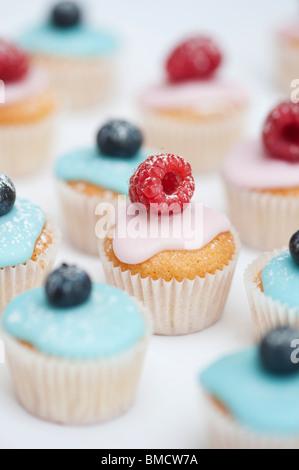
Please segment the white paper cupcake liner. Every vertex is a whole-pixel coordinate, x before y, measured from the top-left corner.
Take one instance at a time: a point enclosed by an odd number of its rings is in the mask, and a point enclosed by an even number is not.
[[[261,250],[271,250],[278,248],[287,244],[291,235],[297,231],[299,227],[299,197],[277,196],[272,194],[246,190],[226,185],[229,208],[229,215],[233,224],[239,232],[242,242],[253,248]]]
[[[7,267],[0,269],[0,315],[4,309],[10,301],[22,293],[26,291],[43,285],[47,276],[52,269],[60,243],[61,237],[60,231],[52,220],[48,219],[46,223],[52,234],[52,242],[38,258],[37,261],[29,260],[24,264],[18,264],[14,267]]]
[[[233,257],[222,271],[218,271],[213,275],[207,274],[205,278],[197,277],[193,280],[186,279],[181,282],[174,280],[167,282],[162,279],[153,281],[150,277],[143,279],[139,274],[132,276],[130,271],[122,272],[120,267],[114,267],[113,262],[109,262],[102,243],[98,245],[107,283],[115,286],[125,291],[142,302],[148,308],[152,315],[155,334],[168,336],[185,335],[198,332],[211,326],[219,320],[224,309],[238,258],[240,250],[240,244],[238,236],[235,231],[232,231],[235,240],[236,250]]]
[[[74,247],[81,251],[94,256],[98,256],[98,245],[100,236],[104,237],[106,233],[101,234],[101,233],[96,234],[96,228],[97,224],[100,219],[100,216],[96,215],[96,209],[99,204],[104,204],[108,202],[111,204],[117,204],[117,199],[112,197],[112,193],[107,190],[107,198],[102,198],[97,196],[91,197],[77,191],[71,187],[65,182],[59,181],[57,185],[67,234],[70,241]]]
[[[148,323],[146,335],[136,344],[126,351],[110,358],[83,361],[63,359],[47,356],[26,346],[5,334],[4,338],[6,349],[6,353],[17,397],[22,406],[33,415],[45,420],[68,425],[90,425],[110,420],[124,413],[132,404],[135,398],[150,334],[150,323]],[[149,316],[143,306],[138,306],[148,322]]]
[[[277,83],[280,89],[290,98],[291,93],[295,90],[291,86],[293,80],[299,79],[299,47],[287,41],[278,40],[276,47],[276,73]]]
[[[223,158],[234,144],[238,143],[244,133],[247,114],[247,107],[239,111],[237,110],[222,117],[212,119],[208,118],[196,121],[191,121],[174,119],[146,110],[143,111],[143,124],[146,142],[149,147],[159,151],[174,153],[182,156],[189,161],[194,172],[204,172],[219,169],[221,162]]]
[[[215,450],[231,450],[270,450],[299,449],[299,436],[292,436],[288,437],[271,435],[255,432],[243,426],[232,417],[232,416],[224,414],[211,399],[207,396],[207,405],[206,409],[207,417],[208,437],[209,447]]]
[[[56,115],[54,113],[39,121],[28,124],[12,125],[0,125],[0,171],[12,177],[21,177],[32,174],[42,168],[46,163],[51,154],[54,138],[56,123]]]
[[[256,335],[259,340],[265,336],[272,329],[285,326],[299,329],[299,306],[297,307],[290,308],[286,305],[284,305],[268,296],[266,296],[255,282],[263,269],[269,261],[287,249],[286,248],[263,254],[247,267],[245,274],[245,284],[255,329]]]
[[[106,101],[109,96],[112,92],[115,81],[116,69],[116,60],[111,58],[93,59],[70,59],[41,55],[33,55],[34,60],[38,66],[47,70],[53,86],[60,96],[63,106],[71,109],[78,110],[95,106],[103,101]]]

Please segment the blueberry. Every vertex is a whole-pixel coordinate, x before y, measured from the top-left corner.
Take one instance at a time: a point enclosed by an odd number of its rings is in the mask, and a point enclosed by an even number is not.
[[[296,344],[292,346],[292,342],[295,340],[299,340],[299,331],[289,328],[278,328],[268,333],[263,340],[260,346],[260,356],[261,362],[265,369],[270,373],[284,375],[293,374],[299,371],[299,365],[294,363],[291,356],[296,350]]]
[[[49,302],[54,306],[60,308],[65,308],[78,306],[86,302],[91,294],[92,284],[90,278],[86,272],[75,266],[71,266],[64,263],[60,268],[52,272],[48,277],[46,283],[46,294]]]
[[[106,123],[100,130],[97,136],[97,142],[101,153],[110,157],[123,158],[132,158],[140,150],[143,139],[141,131],[135,126],[123,120],[113,120]]]
[[[77,25],[81,22],[81,11],[77,4],[70,1],[64,1],[57,4],[54,8],[52,12],[52,16],[51,21],[53,25],[59,28],[71,28]]]
[[[7,176],[2,173],[0,173],[0,216],[3,216],[9,213],[13,207],[16,199],[16,192],[15,187],[11,180]]]
[[[289,250],[292,257],[294,261],[298,266],[299,264],[299,231],[297,231],[292,237],[290,240],[289,245]]]

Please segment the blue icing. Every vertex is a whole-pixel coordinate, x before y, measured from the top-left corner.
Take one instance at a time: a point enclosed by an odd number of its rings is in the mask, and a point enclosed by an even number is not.
[[[80,57],[78,58],[105,56],[110,56],[116,52],[118,45],[118,41],[114,36],[107,32],[101,30],[97,30],[81,25],[68,29],[61,29],[53,27],[50,23],[34,28],[26,32],[20,37],[18,42],[23,48],[29,52],[40,53],[52,55],[58,55],[62,57]]]
[[[32,257],[35,245],[37,240],[41,234],[45,223],[45,216],[42,210],[37,206],[26,200],[17,199],[14,206],[10,212],[0,218],[0,268],[25,263]]]
[[[277,300],[284,304],[286,304],[290,307],[299,307],[299,291],[298,287],[299,283],[299,268],[295,263],[292,258],[289,251],[287,250],[270,261],[264,268],[262,272],[262,282],[265,295],[270,296],[273,300]]]
[[[44,288],[38,288],[27,292],[14,299],[5,310],[3,318],[3,327],[7,333],[17,339],[30,343],[38,350],[48,355],[64,358],[82,360],[105,358],[125,351],[141,339],[146,331],[145,321],[139,312],[135,302],[126,293],[108,285],[93,283],[92,293],[88,301],[80,306],[67,309],[61,309],[51,306],[47,300]]]
[[[97,149],[84,149],[68,154],[59,159],[56,163],[56,176],[60,179],[67,181],[83,181],[123,194],[128,194],[129,182],[130,178],[135,170],[150,154],[144,151],[140,151],[135,157],[126,159],[124,158],[113,158],[100,154]]]
[[[220,400],[227,408],[235,419],[247,427],[257,432],[279,435],[290,435],[299,433],[299,408],[298,404],[299,374],[291,376],[278,376],[267,373],[260,364],[258,354],[258,348],[255,347],[240,353],[226,357],[214,364],[202,373],[200,379],[203,386],[209,394]]]

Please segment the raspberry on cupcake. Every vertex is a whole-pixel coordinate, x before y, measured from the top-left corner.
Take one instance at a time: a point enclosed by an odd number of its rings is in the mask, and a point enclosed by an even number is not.
[[[12,44],[7,43],[2,40],[0,44],[1,49],[0,62],[0,72],[1,80],[11,83],[16,82],[23,79],[27,75],[29,71],[29,59],[27,55],[21,50]]]
[[[0,39],[0,78],[4,83],[4,103],[0,103],[0,170],[12,176],[23,176],[28,175],[42,167],[50,153],[52,147],[56,109],[56,101],[47,79],[43,72],[33,66],[27,54],[14,45]]]
[[[52,80],[53,85],[60,95],[62,103],[72,109],[81,109],[97,105],[108,97],[114,82],[115,70],[115,58],[118,47],[118,40],[109,32],[91,27],[85,19],[85,12],[75,2],[63,1],[54,5],[47,21],[36,27],[31,28],[19,38],[19,42],[28,52],[37,64],[47,69]]]
[[[263,250],[271,250],[285,246],[288,242],[289,234],[295,232],[298,227],[299,213],[299,105],[291,102],[283,102],[273,109],[266,120],[261,138],[243,143],[236,147],[228,156],[224,163],[223,174],[227,191],[231,220],[239,232],[243,241],[251,247]]]
[[[287,328],[281,328],[270,331],[259,345],[223,358],[206,369],[200,376],[200,381],[207,398],[207,422],[210,445],[213,449],[299,449],[299,410],[297,404],[297,392],[299,384],[299,368],[296,356],[296,349],[299,337],[299,331]]]
[[[128,206],[127,211],[119,211],[113,234],[108,234],[100,248],[100,254],[103,264],[107,282],[126,291],[144,303],[152,313],[155,333],[163,335],[180,335],[194,333],[210,326],[219,320],[224,308],[239,252],[239,241],[226,216],[212,209],[192,202],[195,186],[190,165],[183,158],[170,154],[163,154],[150,157],[140,165],[130,179],[129,195],[133,204]],[[134,209],[142,209],[137,220],[141,232],[136,234],[131,229],[134,224]]]
[[[167,80],[163,83],[149,87],[141,94],[140,103],[144,119],[145,136],[150,147],[156,149],[164,149],[169,152],[176,152],[183,155],[192,165],[194,171],[206,171],[218,169],[223,156],[231,147],[240,140],[244,130],[244,122],[248,110],[249,96],[246,89],[220,75],[219,70],[223,60],[222,52],[213,39],[203,36],[196,36],[178,45],[169,56],[166,62],[166,70]]]
[[[156,204],[159,213],[168,213],[170,206],[173,206],[171,210],[176,212],[182,210],[185,204],[189,204],[194,193],[195,189],[195,185],[190,164],[179,156],[162,154],[147,158],[145,162],[140,165],[136,171],[131,177],[130,181],[129,192],[130,199],[132,203],[140,203],[144,205],[149,212]]]
[[[272,327],[291,326],[299,329],[299,298],[297,286],[299,279],[299,230],[289,240],[289,249],[283,248],[267,253],[261,255],[249,265],[245,273],[245,283],[255,328],[257,336],[260,337],[269,331]]]
[[[150,326],[146,309],[123,292],[111,286],[92,282],[87,273],[77,267],[64,264],[48,276],[46,286],[28,291],[12,301],[6,309],[3,318],[4,337],[9,364],[17,397],[24,408],[37,417],[54,422],[71,425],[88,425],[110,420],[126,412],[133,402],[135,397],[150,333]]]
[[[1,294],[0,301],[0,314],[8,303],[15,297],[25,291],[42,285],[48,272],[54,263],[60,240],[60,233],[54,223],[46,217],[44,213],[39,207],[27,200],[16,198],[16,190],[11,180],[4,174],[0,172],[0,290]]]
[[[188,40],[178,45],[167,59],[166,68],[169,79],[174,82],[197,79],[207,79],[212,77],[220,66],[223,59],[222,53],[217,44],[210,38],[203,36],[199,36]]]
[[[111,120],[104,124],[98,133],[94,147],[74,151],[60,158],[56,165],[56,176],[58,180],[58,188],[67,232],[70,240],[77,249],[93,255],[98,255],[98,239],[95,230],[99,217],[96,213],[96,209],[99,204],[106,202],[116,205],[118,196],[127,195],[129,178],[136,167],[146,158],[147,154],[142,147],[143,137],[140,131],[135,125],[123,120]]]

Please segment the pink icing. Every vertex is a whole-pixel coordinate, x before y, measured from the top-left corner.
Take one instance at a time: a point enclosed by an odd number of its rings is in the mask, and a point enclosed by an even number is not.
[[[9,105],[23,100],[39,93],[46,89],[48,85],[48,81],[46,76],[43,72],[38,69],[33,68],[35,69],[31,69],[24,79],[18,82],[5,84],[5,104]]]
[[[178,84],[162,84],[150,87],[141,96],[140,100],[143,107],[151,109],[174,109],[183,108],[193,109],[207,113],[221,110],[233,105],[243,105],[248,103],[249,99],[249,94],[244,88],[234,83],[217,78],[205,81],[190,81]]]
[[[166,250],[187,250],[189,251],[198,250],[204,247],[220,234],[228,231],[232,228],[230,222],[225,215],[211,208],[204,206],[200,203],[192,203],[181,213],[170,216],[156,216],[155,221],[151,220],[149,224],[149,213],[142,213],[139,226],[145,229],[143,235],[136,238],[132,232],[128,233],[134,216],[127,215],[126,210],[119,212],[116,227],[115,236],[113,242],[113,249],[116,256],[121,262],[128,264],[139,264]],[[170,232],[171,236],[164,236],[169,225],[176,231]],[[156,234],[150,232],[155,224],[157,228]],[[126,232],[122,233],[124,227]],[[191,219],[192,223],[187,224]]]
[[[278,31],[278,35],[283,38],[299,40],[299,20],[295,20],[295,21],[290,22],[283,25]]]
[[[230,184],[241,188],[252,189],[274,189],[299,187],[299,164],[289,163],[281,160],[273,159],[266,154],[261,140],[245,142],[235,148],[226,159],[223,166],[223,174],[226,181]]]

